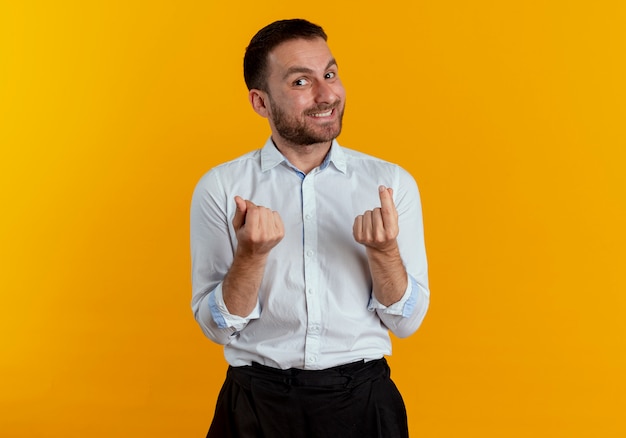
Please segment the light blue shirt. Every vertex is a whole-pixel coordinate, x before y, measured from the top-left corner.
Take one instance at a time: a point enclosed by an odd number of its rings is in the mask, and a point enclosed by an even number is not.
[[[420,198],[417,186],[410,174],[397,165],[342,147],[335,140],[323,164],[306,174],[294,168],[268,139],[264,147],[213,168],[200,179],[194,192],[191,209],[192,309],[196,319],[206,336],[223,346],[227,362],[234,366],[249,365],[254,362],[278,368],[323,369],[360,360],[373,360],[391,354],[390,331],[400,338],[415,332],[424,318],[429,304],[429,292]],[[232,263],[237,241],[231,221],[237,208],[233,198],[237,195],[278,212],[285,226],[285,236],[269,254],[255,310],[244,318],[230,314],[223,301],[222,282]],[[364,246],[354,240],[352,229],[355,217],[380,206],[379,185],[392,187],[399,218],[399,249],[409,277],[408,286],[401,300],[387,307],[378,302],[372,294],[372,281]]]

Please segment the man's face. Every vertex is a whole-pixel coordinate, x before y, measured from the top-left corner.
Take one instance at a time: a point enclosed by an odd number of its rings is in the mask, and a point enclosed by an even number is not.
[[[345,91],[338,75],[337,65],[325,41],[319,37],[312,40],[298,39],[285,42],[276,47],[268,56],[268,69],[267,90],[269,102],[268,109],[268,117],[272,128],[273,138],[277,136],[293,145],[310,145],[329,141],[338,136],[341,131],[345,100]]]

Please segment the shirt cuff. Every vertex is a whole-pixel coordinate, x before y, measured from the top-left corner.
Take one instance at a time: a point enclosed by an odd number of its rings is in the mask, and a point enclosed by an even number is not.
[[[222,285],[221,283],[208,295],[208,304],[212,317],[214,321],[220,329],[232,328],[239,332],[241,330],[247,325],[250,320],[260,318],[260,304],[257,299],[257,304],[251,313],[245,317],[230,314],[223,300]]]
[[[381,310],[384,314],[399,315],[406,318],[412,314],[417,302],[417,295],[419,288],[417,281],[410,275],[408,275],[408,284],[404,294],[400,300],[388,306],[385,306],[378,301],[372,293],[368,307],[368,311]]]

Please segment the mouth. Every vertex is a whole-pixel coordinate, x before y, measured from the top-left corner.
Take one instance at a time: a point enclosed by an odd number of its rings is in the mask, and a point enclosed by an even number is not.
[[[334,107],[323,112],[319,112],[307,114],[311,117],[318,118],[330,117],[333,113],[334,111]]]

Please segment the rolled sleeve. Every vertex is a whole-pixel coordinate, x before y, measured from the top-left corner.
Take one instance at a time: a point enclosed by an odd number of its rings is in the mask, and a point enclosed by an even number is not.
[[[260,305],[258,301],[255,307],[251,313],[245,317],[230,314],[223,300],[222,285],[220,284],[214,291],[209,294],[208,299],[208,306],[213,320],[219,329],[223,329],[230,328],[236,331],[240,331],[247,325],[250,320],[259,318],[261,312]]]
[[[368,310],[373,311],[378,310],[384,314],[401,316],[405,318],[410,317],[415,309],[418,298],[419,289],[417,281],[412,276],[408,275],[409,281],[406,289],[401,299],[395,303],[388,306],[383,305],[377,300],[373,294],[371,295]]]

